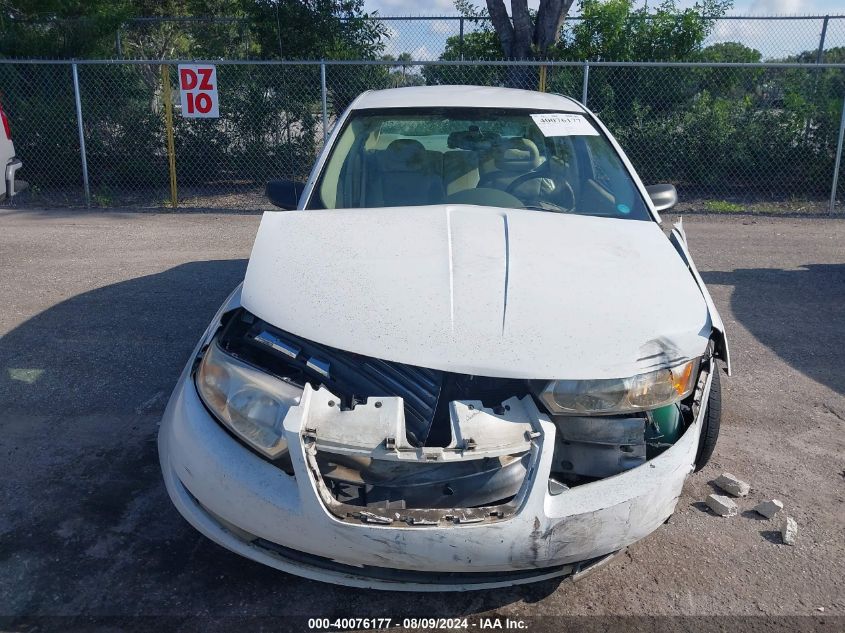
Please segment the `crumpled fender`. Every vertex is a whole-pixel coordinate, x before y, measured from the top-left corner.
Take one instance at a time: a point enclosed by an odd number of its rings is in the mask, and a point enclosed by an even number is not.
[[[670,241],[676,249],[688,267],[700,290],[708,308],[714,334],[715,350],[715,356],[725,362],[728,377],[732,375],[729,347],[724,324],[708,290],[688,250],[686,234],[683,228],[682,219],[679,219],[677,223],[673,224],[673,229],[669,237]]]

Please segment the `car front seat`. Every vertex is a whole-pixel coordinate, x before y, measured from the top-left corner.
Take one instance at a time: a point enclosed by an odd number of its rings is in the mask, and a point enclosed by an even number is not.
[[[537,145],[532,141],[525,138],[516,137],[502,139],[492,148],[491,152],[495,169],[482,175],[478,187],[484,187],[505,190],[509,184],[519,176],[537,168],[542,162]]]
[[[367,198],[369,206],[399,206],[441,204],[445,196],[445,190],[442,176],[438,173],[429,154],[418,140],[411,139],[396,139],[386,149],[378,153],[376,159],[377,173],[369,189]]]

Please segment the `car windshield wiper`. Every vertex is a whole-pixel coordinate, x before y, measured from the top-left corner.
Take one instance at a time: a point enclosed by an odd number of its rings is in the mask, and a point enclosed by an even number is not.
[[[526,205],[522,208],[529,210],[545,211],[554,212],[564,212],[568,213],[573,212],[573,210],[549,203],[548,202],[548,206],[534,205]]]

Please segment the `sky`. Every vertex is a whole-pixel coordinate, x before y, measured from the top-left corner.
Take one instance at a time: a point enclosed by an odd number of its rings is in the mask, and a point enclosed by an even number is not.
[[[808,15],[845,14],[845,4],[840,0],[735,0],[733,10],[729,13],[737,15]],[[365,0],[365,7],[367,11],[377,10],[382,16],[435,15],[455,15],[453,0]],[[679,6],[691,6],[695,1],[679,0]],[[529,0],[529,6],[536,8],[540,0]],[[484,0],[476,0],[476,4],[484,6]],[[509,6],[510,2],[506,0],[505,5]],[[652,0],[653,4],[658,0]]]

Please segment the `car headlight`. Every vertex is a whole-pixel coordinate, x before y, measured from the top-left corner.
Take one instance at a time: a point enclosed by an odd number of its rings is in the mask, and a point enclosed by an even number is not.
[[[251,447],[271,459],[276,459],[286,453],[288,448],[282,425],[285,416],[290,408],[299,404],[302,394],[302,389],[263,372],[225,353],[215,341],[209,345],[196,373],[196,385],[201,399],[217,418],[222,423]]]
[[[696,359],[674,367],[650,372],[627,378],[592,380],[557,380],[540,385],[537,395],[552,414],[590,415],[644,411],[668,405],[687,397],[694,388],[699,360]]]

